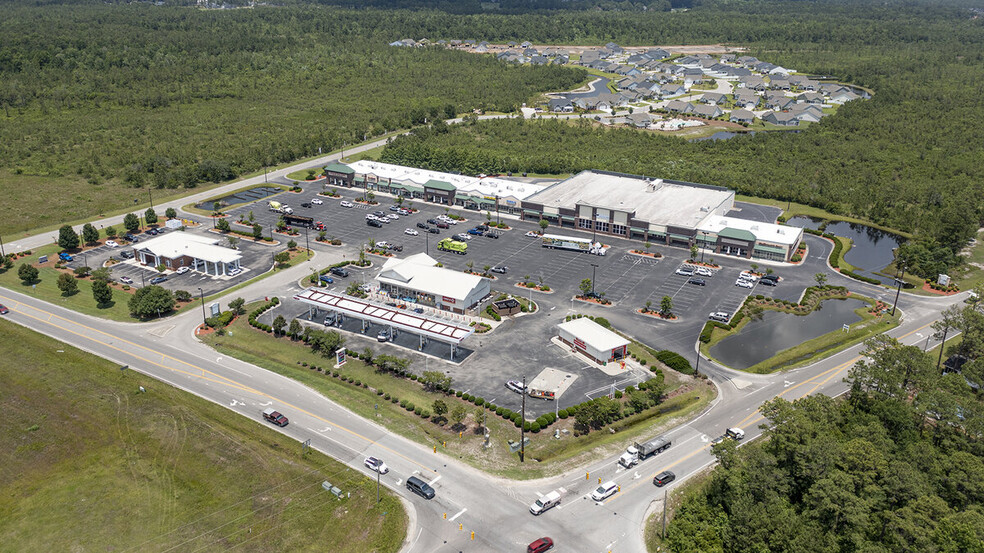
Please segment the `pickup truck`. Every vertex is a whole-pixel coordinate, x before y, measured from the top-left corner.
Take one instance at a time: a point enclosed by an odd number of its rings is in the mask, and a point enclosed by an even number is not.
[[[269,408],[263,411],[263,418],[268,421],[281,427],[288,425],[288,420],[285,416],[271,408]]]
[[[530,507],[530,512],[535,515],[538,515],[555,506],[560,504],[561,500],[561,496],[559,492],[555,490],[545,495],[534,502]]]

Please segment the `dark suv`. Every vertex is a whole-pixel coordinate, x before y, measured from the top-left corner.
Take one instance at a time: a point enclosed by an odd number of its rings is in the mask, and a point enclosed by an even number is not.
[[[663,471],[655,476],[653,482],[657,487],[661,487],[666,485],[675,480],[675,474],[670,471]]]
[[[348,271],[342,267],[333,267],[330,269],[330,273],[342,277],[348,277],[349,275]]]

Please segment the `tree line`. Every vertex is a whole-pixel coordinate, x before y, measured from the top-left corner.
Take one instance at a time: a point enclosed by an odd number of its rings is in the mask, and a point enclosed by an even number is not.
[[[719,464],[707,480],[687,494],[668,527],[665,543],[676,553],[699,551],[704,553],[758,551],[835,552],[885,551],[910,552],[979,552],[984,541],[984,441],[984,407],[975,388],[984,383],[981,360],[975,356],[960,372],[944,371],[935,352],[925,353],[919,346],[905,346],[890,337],[879,336],[866,343],[865,358],[849,371],[850,393],[846,400],[814,395],[791,403],[778,397],[760,408],[767,422],[763,440],[738,449],[728,440],[712,448]],[[976,356],[981,353],[982,312],[980,303],[952,312],[954,324],[969,325],[972,344],[961,350]]]

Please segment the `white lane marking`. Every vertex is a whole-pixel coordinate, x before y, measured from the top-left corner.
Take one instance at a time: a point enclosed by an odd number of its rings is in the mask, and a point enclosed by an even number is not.
[[[467,508],[463,508],[463,509],[449,519],[449,522],[456,520],[456,519],[467,511]]]
[[[234,407],[238,405],[242,405],[245,406],[246,404],[242,402],[240,402],[235,399],[234,398],[230,404],[230,407]]]
[[[432,485],[434,484],[441,479],[443,475],[438,475],[437,477],[430,481],[430,485]]]

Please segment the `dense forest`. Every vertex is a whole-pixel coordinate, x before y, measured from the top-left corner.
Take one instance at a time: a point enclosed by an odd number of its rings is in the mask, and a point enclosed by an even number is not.
[[[560,44],[603,44],[612,40],[625,45],[728,43],[745,46],[752,55],[806,72],[831,75],[875,90],[875,99],[850,105],[799,135],[774,134],[711,144],[673,142],[638,134],[541,124],[491,123],[396,141],[386,156],[397,161],[409,147],[437,152],[457,140],[461,159],[483,158],[489,163],[456,166],[465,171],[501,166],[528,170],[597,167],[733,186],[745,192],[801,201],[918,233],[932,255],[933,243],[956,248],[982,220],[982,145],[984,141],[984,31],[978,13],[956,3],[872,3],[846,0],[822,2],[701,2],[688,11],[632,10],[541,10],[531,1],[529,14],[513,15],[491,11],[462,15],[433,10],[381,10],[353,1],[354,9],[300,2],[236,10],[200,10],[182,6],[91,2],[6,2],[0,27],[0,178],[56,189],[69,180],[97,188],[109,183],[169,189],[218,180],[470,109],[509,111],[545,90],[562,90],[583,81],[584,73],[573,68],[508,66],[486,57],[437,48],[409,49],[386,46],[400,38],[518,40]],[[503,143],[475,142],[473,137],[494,136]]]
[[[760,410],[769,423],[763,440],[738,449],[729,441],[713,448],[720,463],[705,482],[687,494],[668,527],[666,543],[674,553],[714,553],[760,551],[800,553],[829,552],[984,552],[984,451],[981,398],[975,396],[963,374],[939,375],[936,358],[923,352],[919,347],[903,346],[888,337],[878,337],[867,344],[872,360],[859,362],[850,372],[852,388],[847,400],[815,395],[792,403],[779,398],[767,402]],[[975,368],[976,382],[981,383],[979,367]]]

